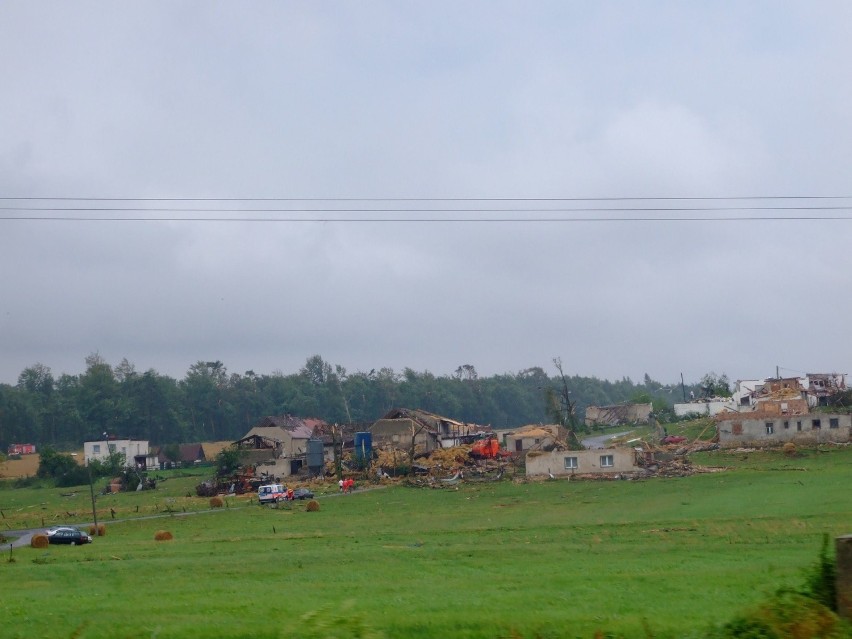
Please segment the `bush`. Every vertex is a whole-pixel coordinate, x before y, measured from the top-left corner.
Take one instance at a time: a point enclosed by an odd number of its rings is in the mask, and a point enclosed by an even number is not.
[[[826,533],[818,560],[811,570],[803,587],[797,590],[781,589],[765,603],[750,612],[741,615],[719,628],[710,636],[714,639],[785,639],[789,637],[797,639],[832,639],[847,636],[850,626],[842,621],[836,614],[836,562],[828,553],[830,541]]]
[[[307,503],[306,508],[306,512],[316,512],[320,510],[320,506],[318,502],[315,500],[311,500]]]
[[[41,479],[36,476],[30,476],[28,477],[21,477],[14,480],[13,484],[12,484],[14,488],[21,488],[38,487],[41,483]]]
[[[223,507],[224,503],[223,499],[219,496],[215,496],[210,498],[209,502],[210,508],[219,508]]]
[[[789,457],[795,457],[797,453],[797,449],[796,445],[792,442],[787,442],[782,445],[782,450],[785,455]]]
[[[59,453],[47,446],[41,453],[37,476],[41,478],[49,478],[53,479],[57,487],[66,487],[82,485],[89,483],[89,476],[88,469],[79,465],[72,456]]]
[[[31,547],[41,549],[49,547],[49,540],[47,535],[39,533],[40,534],[34,534],[31,540]]]
[[[155,533],[154,539],[157,541],[165,541],[172,540],[173,536],[171,532],[163,530],[160,530]]]
[[[805,596],[812,598],[828,608],[836,611],[837,600],[836,579],[836,558],[829,556],[830,539],[828,534],[824,534],[820,553],[818,559],[806,579],[805,585],[801,592]]]
[[[91,525],[88,530],[88,534],[93,537],[98,536],[105,536],[105,524],[98,524],[98,526]]]

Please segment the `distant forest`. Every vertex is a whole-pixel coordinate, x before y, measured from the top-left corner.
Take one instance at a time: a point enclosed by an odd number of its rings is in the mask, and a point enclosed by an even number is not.
[[[95,354],[86,357],[86,370],[83,374],[54,377],[49,367],[37,363],[20,373],[17,385],[0,384],[0,445],[4,452],[9,443],[32,443],[64,449],[78,448],[83,441],[100,437],[103,433],[146,440],[159,444],[238,439],[264,416],[284,414],[320,418],[331,423],[369,424],[395,407],[418,408],[466,422],[505,428],[554,421],[548,409],[548,390],[568,389],[578,422],[582,423],[586,406],[615,404],[632,401],[652,402],[662,418],[690,391],[699,394],[700,385],[660,384],[646,375],[641,384],[626,378],[613,382],[590,377],[571,376],[549,375],[543,368],[533,367],[513,373],[480,378],[473,365],[462,365],[452,374],[441,376],[406,368],[400,373],[389,368],[353,373],[313,355],[297,373],[264,375],[230,373],[221,361],[195,363],[180,381],[152,370],[139,372],[126,359],[114,367]]]

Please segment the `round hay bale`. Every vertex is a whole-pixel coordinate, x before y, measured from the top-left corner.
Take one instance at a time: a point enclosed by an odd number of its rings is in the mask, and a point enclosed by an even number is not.
[[[306,508],[306,512],[316,512],[320,510],[320,506],[318,502],[315,500],[311,500],[307,503]]]
[[[164,530],[156,531],[154,538],[157,541],[165,541],[172,540],[173,536],[171,532]]]
[[[49,547],[49,540],[46,534],[39,533],[33,535],[31,539],[31,547],[41,549]]]
[[[97,528],[93,525],[90,526],[88,530],[89,535],[93,537],[96,536],[105,536],[105,524],[98,524]]]
[[[794,457],[797,453],[797,449],[796,445],[792,442],[787,442],[782,445],[782,450],[785,455],[789,457]]]
[[[211,508],[219,508],[223,507],[224,503],[223,499],[218,496],[210,497],[209,504]]]

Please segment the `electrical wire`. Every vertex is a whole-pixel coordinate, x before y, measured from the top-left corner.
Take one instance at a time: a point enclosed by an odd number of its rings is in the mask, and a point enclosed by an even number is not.
[[[81,222],[309,223],[523,223],[527,224],[566,223],[797,221],[852,221],[852,196],[756,195],[752,196],[625,197],[577,198],[196,198],[22,197],[0,196],[0,201],[28,203],[23,205],[0,206],[0,211],[15,212],[19,215],[0,215],[0,221]],[[361,206],[259,207],[260,202],[360,203],[446,203],[448,206]],[[596,206],[570,206],[552,207],[530,206],[475,206],[451,207],[450,203],[527,203],[550,202],[600,204]],[[109,203],[118,202],[159,204],[173,202],[175,206],[78,206],[80,202]],[[670,206],[670,202],[715,202],[727,204],[718,206],[692,205]],[[219,203],[223,206],[187,206],[186,203]],[[637,202],[643,205],[611,206],[613,202]],[[266,213],[277,214],[294,213],[302,216],[257,216]],[[57,202],[61,205],[34,206],[29,203]],[[138,215],[142,213],[167,213],[173,215]],[[754,201],[783,203],[754,205]],[[233,207],[234,202],[242,202],[247,206]],[[654,202],[664,203],[656,206],[647,205]],[[114,215],[94,215],[107,212]]]

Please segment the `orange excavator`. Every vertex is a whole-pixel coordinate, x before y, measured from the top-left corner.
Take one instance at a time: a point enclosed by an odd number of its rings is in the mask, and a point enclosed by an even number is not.
[[[495,434],[475,441],[469,453],[470,456],[476,459],[493,459],[508,456],[512,453],[500,449],[500,445]]]

